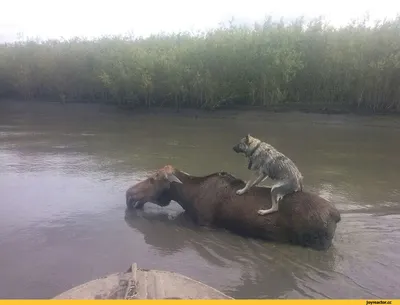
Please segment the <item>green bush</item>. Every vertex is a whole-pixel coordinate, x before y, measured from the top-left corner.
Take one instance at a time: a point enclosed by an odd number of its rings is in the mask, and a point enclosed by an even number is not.
[[[329,108],[347,108],[374,111],[400,111],[400,17],[394,20],[377,23],[373,26],[367,26],[366,22],[353,22],[345,27],[335,28],[317,19],[307,24],[301,19],[289,24],[281,22],[275,23],[268,19],[262,24],[256,24],[252,27],[238,26],[223,27],[204,33],[197,34],[183,33],[167,35],[155,35],[145,39],[124,36],[99,38],[94,40],[74,39],[61,41],[51,40],[42,42],[28,41],[0,45],[0,97],[33,100],[50,100],[115,103],[119,105],[146,106],[190,107],[212,109],[224,106],[255,106],[296,108],[299,104]]]

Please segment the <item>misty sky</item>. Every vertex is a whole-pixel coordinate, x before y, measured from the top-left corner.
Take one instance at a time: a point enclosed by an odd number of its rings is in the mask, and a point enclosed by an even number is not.
[[[188,0],[77,0],[62,1],[58,0],[47,1],[43,0],[2,0],[0,14],[0,42],[16,40],[20,32],[26,37],[55,38],[77,36],[84,36],[89,37],[112,34],[123,34],[129,32],[143,36],[162,31],[168,32],[172,31],[206,29],[217,26],[221,22],[227,22],[233,15],[237,22],[250,22],[262,20],[265,15],[271,15],[277,18],[284,17],[290,19],[303,15],[310,18],[323,15],[335,25],[341,25],[347,23],[350,19],[362,17],[368,11],[372,19],[394,18],[400,11],[400,1],[380,0],[373,1],[367,0],[336,0],[332,1],[312,0],[247,0],[243,1],[229,0],[204,0],[200,1]]]

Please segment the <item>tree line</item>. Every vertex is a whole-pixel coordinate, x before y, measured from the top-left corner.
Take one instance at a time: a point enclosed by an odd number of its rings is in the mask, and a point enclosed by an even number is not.
[[[211,109],[224,107],[249,106],[298,108],[299,107],[361,110],[375,112],[395,112],[400,110],[400,16],[393,20],[377,22],[371,26],[367,24],[367,20],[352,22],[343,27],[337,28],[319,18],[306,23],[302,17],[291,23],[273,22],[271,18],[252,26],[223,26],[206,32],[196,33],[158,34],[146,38],[127,36],[109,36],[91,40],[79,38],[41,41],[30,40],[0,44],[0,98],[32,100],[58,100],[64,102],[114,103],[121,106],[142,107],[185,107]]]

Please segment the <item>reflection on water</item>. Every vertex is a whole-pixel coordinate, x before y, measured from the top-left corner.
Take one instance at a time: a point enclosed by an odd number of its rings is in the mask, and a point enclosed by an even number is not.
[[[172,115],[144,115],[127,113],[97,106],[45,104],[0,104],[0,266],[4,275],[0,280],[0,298],[48,298],[91,279],[127,269],[133,261],[141,267],[176,271],[204,282],[236,298],[398,298],[400,260],[398,256],[400,248],[400,188],[398,183],[400,123],[398,119],[294,114],[226,113],[197,117]],[[335,203],[342,212],[342,220],[339,224],[332,248],[325,252],[243,238],[221,230],[195,227],[175,202],[164,209],[149,203],[142,211],[126,211],[124,197],[125,189],[158,167],[169,163],[197,176],[224,169],[247,180],[249,174],[244,159],[230,151],[234,143],[249,132],[270,142],[295,160],[305,177],[306,188]]]
[[[143,234],[146,244],[150,246],[162,256],[171,256],[180,253],[186,253],[190,250],[196,253],[201,259],[197,259],[196,265],[201,263],[201,268],[205,274],[210,276],[209,282],[214,286],[221,286],[234,297],[241,297],[243,289],[248,298],[255,295],[259,298],[276,298],[295,297],[296,293],[292,291],[295,286],[306,297],[329,297],[320,292],[310,290],[306,291],[302,288],[303,284],[307,285],[307,280],[328,279],[335,265],[334,249],[324,253],[304,251],[293,253],[293,249],[289,247],[280,247],[264,244],[258,241],[242,239],[228,233],[204,228],[197,228],[182,214],[177,216],[166,213],[155,212],[150,209],[146,211],[126,211],[125,221],[133,229]],[[159,232],[170,232],[167,239]],[[314,273],[315,278],[310,278],[309,273]],[[267,273],[268,288],[264,277]],[[177,260],[174,264],[181,264]]]

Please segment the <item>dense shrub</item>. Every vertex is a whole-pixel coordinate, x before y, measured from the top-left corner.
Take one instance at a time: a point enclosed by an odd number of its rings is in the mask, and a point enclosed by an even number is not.
[[[159,106],[213,108],[236,105],[251,106],[275,106],[284,105],[290,108],[305,104],[327,107],[362,109],[374,111],[400,111],[400,17],[394,20],[377,23],[373,26],[367,26],[366,22],[354,22],[345,27],[335,28],[318,19],[306,24],[300,19],[290,24],[275,23],[268,19],[262,24],[256,24],[252,27],[238,26],[222,27],[205,33],[195,34],[185,33],[166,35],[155,35],[145,39],[122,36],[118,37],[104,37],[93,40],[75,39],[59,41],[53,40],[40,42],[28,41],[0,45],[0,97],[6,98],[41,99],[47,100],[105,102],[136,106]]]

